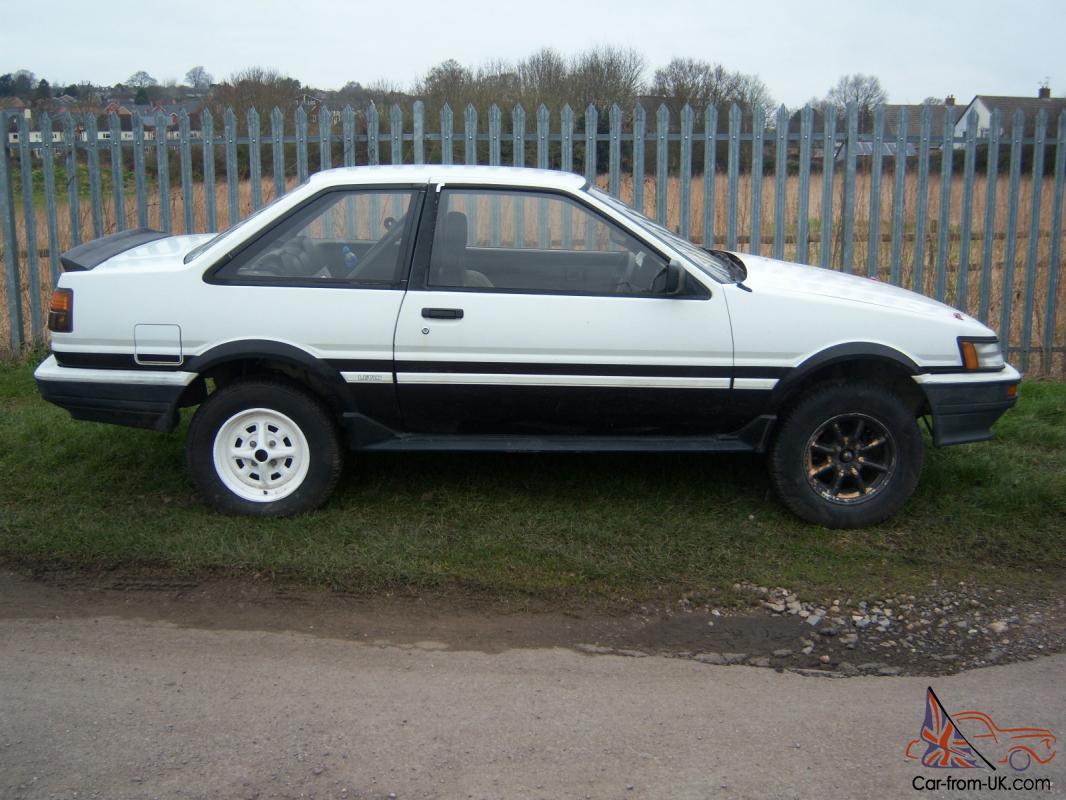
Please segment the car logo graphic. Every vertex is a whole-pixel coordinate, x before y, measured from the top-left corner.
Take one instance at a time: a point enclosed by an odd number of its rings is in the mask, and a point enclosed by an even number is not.
[[[1045,765],[1055,758],[1057,738],[1049,729],[1034,727],[1001,727],[985,712],[973,710],[959,711],[950,716],[932,688],[927,687],[926,710],[919,737],[908,742],[904,754],[907,759],[920,760],[924,767],[961,769],[982,768],[998,769],[995,764],[1008,766],[1017,771],[1024,771],[1034,763]]]

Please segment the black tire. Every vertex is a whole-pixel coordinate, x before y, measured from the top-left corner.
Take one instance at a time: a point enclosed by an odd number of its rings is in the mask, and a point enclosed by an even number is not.
[[[288,516],[310,511],[323,503],[330,495],[340,475],[343,460],[340,442],[333,418],[321,402],[298,386],[277,379],[250,379],[236,382],[211,394],[198,409],[190,425],[186,442],[187,461],[192,479],[205,501],[222,513],[265,517]]]
[[[898,512],[912,494],[918,482],[924,459],[924,448],[914,415],[894,393],[873,383],[850,383],[821,386],[802,397],[786,416],[777,433],[769,458],[771,478],[778,494],[787,507],[803,520],[831,528],[857,528],[878,524]]]

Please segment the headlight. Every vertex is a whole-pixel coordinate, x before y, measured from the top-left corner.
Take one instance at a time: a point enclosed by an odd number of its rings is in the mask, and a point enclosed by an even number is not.
[[[988,371],[1001,369],[1004,365],[1004,360],[997,337],[973,337],[967,338],[959,337],[958,342],[963,365],[969,371]]]

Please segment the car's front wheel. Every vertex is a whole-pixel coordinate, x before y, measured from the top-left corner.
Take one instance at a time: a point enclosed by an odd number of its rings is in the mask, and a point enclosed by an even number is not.
[[[898,512],[912,494],[918,482],[924,459],[924,449],[914,415],[895,394],[873,383],[852,383],[822,386],[801,399],[782,422],[770,454],[770,474],[781,500],[796,514],[807,521],[832,528],[856,528],[877,524]]]
[[[206,501],[221,512],[261,516],[286,516],[309,511],[324,502],[334,488],[341,470],[342,454],[333,418],[318,400],[292,384],[268,379],[242,380],[213,393],[199,408],[190,425],[186,445],[187,459],[192,479]]]

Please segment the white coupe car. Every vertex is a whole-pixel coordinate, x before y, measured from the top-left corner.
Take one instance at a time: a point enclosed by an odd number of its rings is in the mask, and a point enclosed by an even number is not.
[[[900,288],[827,270],[697,247],[572,174],[528,169],[426,165],[327,170],[220,235],[170,235],[143,229],[118,233],[69,250],[51,306],[52,353],[35,372],[41,394],[77,418],[171,431],[182,407],[199,405],[187,434],[189,471],[204,498],[220,511],[281,516],[311,510],[326,500],[339,477],[344,446],[357,451],[658,452],[765,452],[780,499],[802,519],[835,528],[879,523],[900,509],[916,487],[924,457],[917,419],[928,416],[936,446],[988,439],[992,424],[1015,402],[1020,374],[1004,362],[994,332],[955,309]]]

